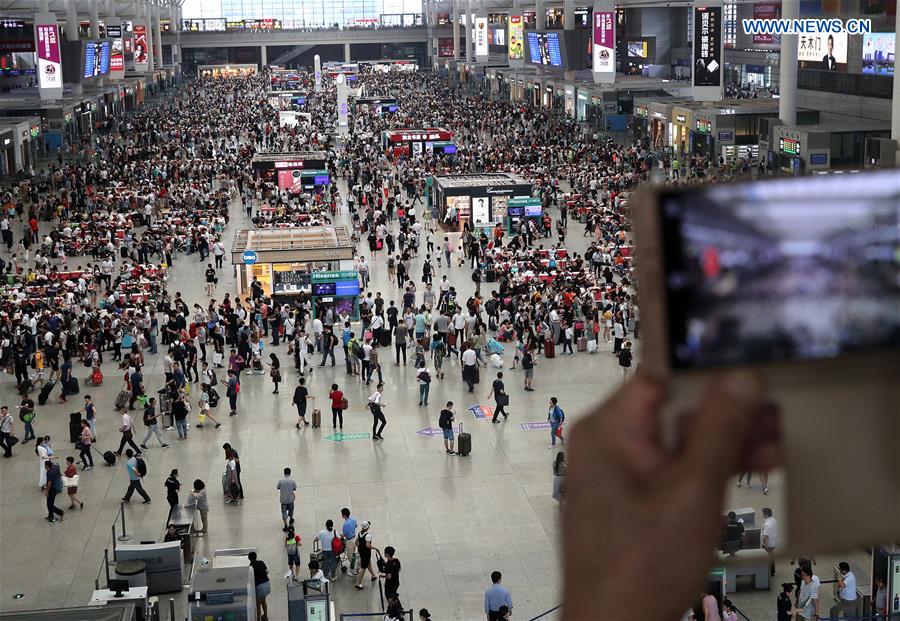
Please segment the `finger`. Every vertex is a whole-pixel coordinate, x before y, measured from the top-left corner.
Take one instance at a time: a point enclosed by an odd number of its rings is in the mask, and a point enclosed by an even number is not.
[[[759,413],[762,406],[760,399],[760,386],[757,378],[748,372],[738,371],[715,380],[708,387],[698,411],[688,439],[686,452],[684,458],[692,476],[701,477],[711,486],[722,485],[737,469],[755,416]]]

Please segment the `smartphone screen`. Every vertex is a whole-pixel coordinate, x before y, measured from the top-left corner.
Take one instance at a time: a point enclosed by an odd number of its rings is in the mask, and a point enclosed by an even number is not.
[[[828,359],[844,354],[900,347],[900,172],[895,170],[705,187],[661,194],[658,206],[661,219],[671,368],[692,369],[778,361]]]

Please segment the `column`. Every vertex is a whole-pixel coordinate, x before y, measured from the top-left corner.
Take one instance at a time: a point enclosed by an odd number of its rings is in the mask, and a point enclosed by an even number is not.
[[[116,0],[106,0],[106,16],[109,18],[117,18],[116,11]]]
[[[261,70],[268,65],[267,53],[267,49],[266,45],[260,45],[260,68]]]
[[[99,0],[90,0],[89,4],[90,16],[90,35],[91,39],[100,39],[99,16]]]
[[[146,26],[148,51],[147,55],[148,63],[148,71],[153,71],[155,68],[155,56],[153,53],[153,48],[155,39],[152,18],[152,12],[146,3],[142,3],[140,6],[140,14]]]
[[[474,42],[472,34],[474,22],[473,15],[472,0],[466,0],[465,38],[466,46],[466,52],[465,57],[467,63],[473,63]]]
[[[565,31],[575,31],[575,7],[574,0],[564,0],[563,12],[564,28]],[[567,81],[574,81],[574,71],[567,69],[564,72],[564,79]]]
[[[175,41],[173,44],[172,52],[173,66],[176,71],[176,75],[180,73],[181,57],[181,35],[182,27],[181,6],[170,7],[171,17],[175,35]],[[113,2],[116,0],[111,0],[109,1]]]
[[[536,0],[535,5],[535,29],[538,31],[546,31],[546,10],[544,0]],[[545,71],[543,66],[537,66],[536,71],[538,78],[543,78]],[[543,83],[540,79],[538,83],[540,89],[539,100],[543,101]],[[527,48],[525,53],[527,58],[528,53]]]
[[[896,162],[900,162],[900,76],[895,74],[893,82],[893,92],[891,122],[891,137],[898,146],[896,158]],[[895,32],[900,32],[900,11],[898,11],[896,17]]]
[[[65,31],[66,41],[75,41],[79,39],[78,32],[77,5],[77,0],[66,0],[66,10]],[[71,93],[74,95],[79,95],[83,93],[83,85],[79,82],[71,84]],[[68,59],[62,59],[64,63]],[[70,58],[67,62],[71,62]]]
[[[797,106],[796,102],[797,90],[797,70],[798,34],[783,34],[781,37],[779,91],[779,119],[788,126],[796,126]],[[799,19],[799,2],[783,2],[782,7],[782,19]]]
[[[347,63],[351,62],[351,47],[349,42],[345,42],[344,45],[344,62]]]
[[[453,35],[453,57],[457,62],[460,58],[460,36],[459,13],[459,4],[461,0],[451,0],[452,13],[451,15]]]
[[[49,0],[40,0],[39,4],[38,5],[38,13],[48,13],[50,12],[49,7]]]
[[[159,69],[163,67],[162,45],[160,15],[160,8],[158,4],[153,5],[153,23],[154,39],[156,62],[156,68]]]

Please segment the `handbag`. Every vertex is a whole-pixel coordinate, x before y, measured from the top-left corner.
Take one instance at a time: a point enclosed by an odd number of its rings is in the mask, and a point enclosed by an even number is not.
[[[80,440],[79,440],[75,442],[74,446],[75,450],[80,451],[82,451],[86,449],[87,445],[86,445]]]
[[[562,424],[556,429],[555,433],[556,437],[560,439],[563,439],[563,428]]]
[[[341,410],[345,410],[349,409],[349,404],[348,400],[344,397],[340,400],[339,404]]]
[[[63,485],[66,488],[77,487],[79,483],[79,475],[75,474],[74,476],[70,477],[62,476]]]
[[[281,376],[280,371],[279,369],[272,369],[270,374],[272,379],[275,381],[279,381],[281,380]]]
[[[7,438],[7,443],[10,448],[15,445],[19,443],[19,441],[20,441],[18,437],[13,435],[9,435]]]

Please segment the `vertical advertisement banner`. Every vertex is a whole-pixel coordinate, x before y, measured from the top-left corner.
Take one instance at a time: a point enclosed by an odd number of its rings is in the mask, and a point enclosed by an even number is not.
[[[615,55],[615,14],[611,5],[603,6],[604,3],[595,3],[593,14],[592,59],[592,67],[595,83],[612,83],[615,79],[616,62]]]
[[[125,70],[125,55],[123,29],[121,22],[116,23],[114,20],[107,23],[106,34],[110,41],[109,68],[109,78],[116,80],[120,80],[124,78]]]
[[[694,98],[699,101],[716,101],[721,99],[723,92],[722,73],[723,51],[722,21],[723,13],[721,2],[710,1],[694,2],[693,65],[692,63],[693,75]]]
[[[133,45],[134,67],[135,71],[140,72],[145,72],[149,70],[149,52],[147,26],[146,22],[133,21]]]
[[[37,13],[34,19],[38,83],[41,100],[61,99],[63,94],[63,79],[58,24],[54,14],[46,13]]]
[[[753,18],[760,20],[780,19],[781,15],[781,3],[767,2],[765,3],[757,3],[753,5]],[[755,44],[776,44],[780,43],[781,36],[776,34],[762,33],[762,34],[752,34],[752,42]]]
[[[475,53],[476,57],[488,57],[488,21],[486,17],[477,17],[474,19],[475,41]]]
[[[522,15],[510,15],[508,19],[508,59],[512,61],[524,61],[524,19]]]

